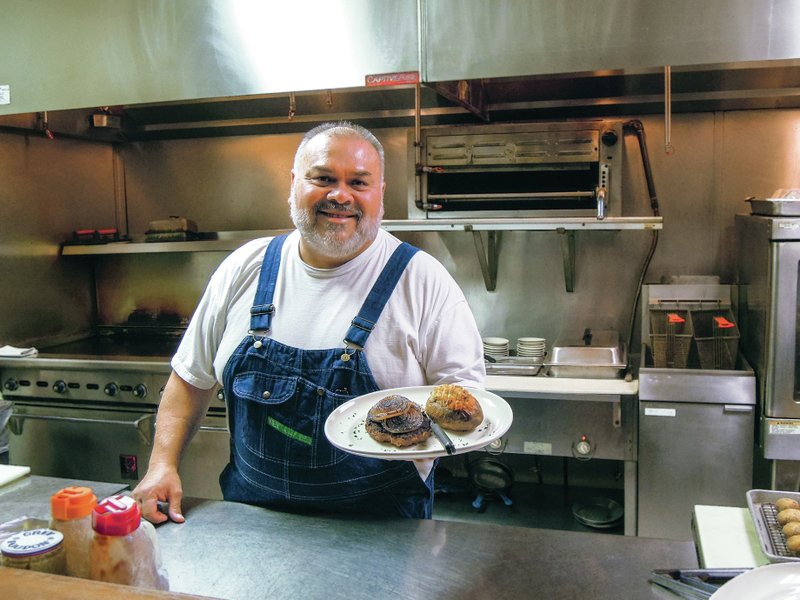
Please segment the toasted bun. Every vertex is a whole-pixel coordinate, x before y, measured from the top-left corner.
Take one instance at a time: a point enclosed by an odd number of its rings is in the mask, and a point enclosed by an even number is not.
[[[444,428],[449,430],[467,432],[475,429],[483,422],[483,413],[479,402],[469,391],[459,385],[445,384],[435,387],[426,403],[425,410],[430,418]]]

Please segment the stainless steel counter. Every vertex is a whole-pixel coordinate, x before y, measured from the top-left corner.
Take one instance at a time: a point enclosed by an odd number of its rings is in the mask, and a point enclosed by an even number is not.
[[[126,484],[101,482],[30,475],[0,487],[0,524],[21,517],[27,517],[38,518],[47,520],[50,516],[50,497],[55,493],[68,486],[82,486],[91,487],[98,498],[104,498],[118,493],[127,488]]]
[[[242,504],[186,498],[183,507],[187,520],[184,524],[168,523],[157,527],[160,548],[172,591],[230,599],[262,597],[273,599],[345,599],[350,600],[440,598],[545,598],[555,600],[590,598],[594,600],[663,598],[663,593],[647,583],[651,570],[661,568],[695,568],[698,564],[694,543],[594,533],[583,533],[440,521],[386,520],[340,517],[314,517],[275,512]],[[33,476],[0,488],[0,522],[21,516],[48,517],[50,494],[68,485],[90,485],[100,498],[120,491],[120,485]]]
[[[583,533],[437,521],[355,519],[339,517],[309,517],[275,512],[240,504],[203,500],[186,500],[184,510],[187,520],[184,524],[169,523],[158,527],[158,539],[173,591],[231,599],[261,597],[276,599],[346,598],[350,600],[438,598],[545,598],[552,600],[583,598],[625,600],[664,597],[648,583],[650,571],[659,568],[697,567],[697,557],[693,543],[593,533]]]

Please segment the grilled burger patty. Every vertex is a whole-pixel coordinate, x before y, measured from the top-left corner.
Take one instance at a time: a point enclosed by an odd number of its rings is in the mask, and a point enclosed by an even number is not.
[[[370,436],[377,441],[403,447],[414,445],[423,441],[431,436],[431,429],[430,420],[417,404],[400,395],[391,395],[382,399],[369,410],[365,423],[365,429]]]

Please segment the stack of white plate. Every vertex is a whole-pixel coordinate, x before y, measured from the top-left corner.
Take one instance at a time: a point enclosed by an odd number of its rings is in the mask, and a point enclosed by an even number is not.
[[[509,339],[498,337],[485,337],[483,340],[483,349],[485,355],[495,358],[501,358],[509,356]]]
[[[545,338],[535,337],[522,337],[517,339],[517,356],[521,357],[536,358],[544,358],[545,354],[545,346],[546,342]]]

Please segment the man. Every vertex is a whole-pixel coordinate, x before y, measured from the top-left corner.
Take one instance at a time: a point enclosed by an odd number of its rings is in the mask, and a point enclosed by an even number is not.
[[[463,294],[441,264],[380,229],[385,185],[383,147],[367,129],[348,123],[328,123],[311,130],[300,143],[291,174],[290,211],[296,230],[287,236],[254,240],[231,254],[213,275],[172,362],[173,369],[160,403],[154,445],[147,474],[133,492],[146,518],[158,523],[168,518],[156,510],[158,500],[169,502],[169,519],[182,522],[179,459],[208,408],[215,383],[223,382],[231,436],[231,461],[219,478],[224,499],[281,509],[365,513],[431,518],[433,489],[432,461],[388,461],[364,458],[340,451],[328,442],[323,430],[326,417],[347,399],[382,389],[453,382],[482,387],[485,374],[480,335]]]

